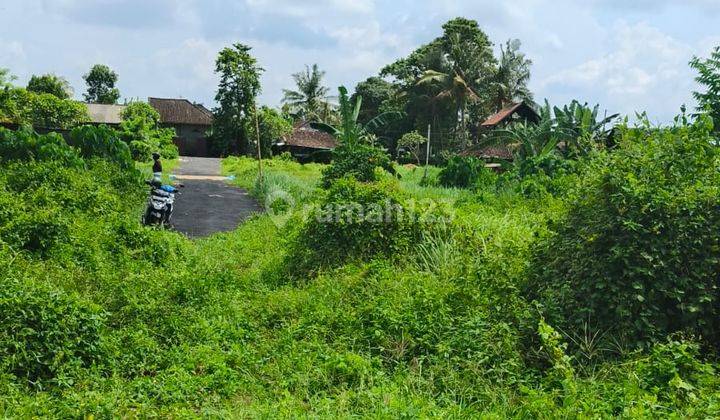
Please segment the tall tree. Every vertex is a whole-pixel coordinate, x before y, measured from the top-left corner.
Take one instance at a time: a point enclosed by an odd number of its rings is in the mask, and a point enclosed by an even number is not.
[[[468,112],[474,108],[467,106],[474,101],[483,102],[490,96],[490,81],[495,70],[496,62],[488,36],[482,31],[476,21],[463,18],[454,18],[443,25],[443,35],[429,43],[420,47],[406,58],[399,60],[383,69],[380,75],[393,77],[400,85],[405,97],[405,110],[408,116],[414,120],[415,128],[424,131],[428,123],[433,125],[432,133],[440,133],[440,147],[445,147],[443,139],[450,132],[455,140],[459,134],[464,144],[467,140],[467,128]],[[482,116],[473,115],[477,120]]]
[[[0,68],[0,89],[2,89],[12,87],[12,83],[16,78],[17,77],[11,74],[9,69],[5,68]]]
[[[527,85],[530,79],[530,68],[532,61],[526,58],[524,54],[519,51],[521,43],[518,39],[511,39],[506,42],[505,47],[501,46],[501,51],[500,58],[497,69],[492,79],[492,108],[496,112],[514,102],[524,101],[529,104],[533,104],[533,96]]]
[[[714,49],[709,58],[705,59],[701,59],[696,56],[690,61],[690,66],[698,72],[698,76],[695,79],[697,83],[705,88],[705,91],[696,91],[692,93],[698,104],[698,111],[702,113],[707,112],[713,119],[715,126],[715,132],[720,134],[720,45]]]
[[[309,121],[325,121],[331,109],[328,96],[329,88],[323,86],[323,79],[325,72],[319,69],[317,64],[313,64],[312,67],[306,66],[304,71],[292,75],[298,89],[294,90],[283,89],[284,96],[282,102],[288,105],[291,113],[297,118]]]
[[[118,79],[118,75],[106,65],[100,64],[96,64],[91,69],[83,78],[88,86],[88,90],[84,95],[84,99],[88,102],[92,103],[111,104],[115,104],[120,96],[120,92],[115,86]]]
[[[52,74],[45,74],[40,76],[32,75],[27,86],[27,90],[36,93],[46,93],[51,94],[61,99],[67,99],[71,96],[73,91],[69,83],[65,78]]]
[[[250,134],[245,129],[245,121],[253,115],[256,98],[261,91],[260,76],[263,69],[258,66],[257,61],[250,53],[251,47],[236,42],[232,47],[225,48],[219,53],[216,63],[215,73],[220,75],[220,80],[215,98],[219,106],[214,108],[213,137],[213,147],[216,153],[225,154],[233,152],[241,154],[250,154]]]

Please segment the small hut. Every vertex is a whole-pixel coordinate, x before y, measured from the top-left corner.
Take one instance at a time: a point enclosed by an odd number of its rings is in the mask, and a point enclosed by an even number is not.
[[[285,152],[289,152],[297,160],[301,162],[329,162],[330,158],[330,152],[339,144],[333,136],[326,132],[311,127],[309,123],[304,122],[295,125],[291,134],[283,138],[273,146],[273,152],[277,154]]]

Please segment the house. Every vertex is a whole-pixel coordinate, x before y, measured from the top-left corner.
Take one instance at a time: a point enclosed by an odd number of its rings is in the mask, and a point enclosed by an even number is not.
[[[480,124],[480,130],[478,130],[478,136],[485,134],[492,130],[505,127],[514,122],[525,121],[527,122],[536,123],[540,121],[540,117],[536,111],[524,102],[514,103],[487,118],[484,122]],[[471,156],[492,162],[485,165],[495,170],[501,170],[498,161],[513,161],[513,155],[512,150],[505,145],[490,145],[481,141],[477,144],[469,147],[460,153],[461,156]]]
[[[540,121],[540,116],[535,110],[524,102],[517,103],[513,103],[487,118],[480,126],[480,132],[506,126],[512,122],[525,121],[536,123]]]
[[[111,126],[118,126],[122,120],[122,113],[126,107],[123,105],[90,103],[86,103],[86,105],[91,124],[103,124]]]
[[[292,133],[284,138],[273,146],[273,153],[278,154],[284,152],[288,152],[300,162],[307,162],[311,161],[326,162],[330,161],[330,153],[338,144],[336,139],[328,133],[311,127],[309,123],[301,123],[294,126]]]
[[[213,120],[213,116],[211,112],[201,104],[196,104],[184,99],[156,98],[150,97],[147,102],[160,113],[160,121],[162,126],[174,128],[176,132],[176,137],[174,141],[178,148],[181,155],[186,156],[209,156],[210,151],[206,134],[211,127]]]

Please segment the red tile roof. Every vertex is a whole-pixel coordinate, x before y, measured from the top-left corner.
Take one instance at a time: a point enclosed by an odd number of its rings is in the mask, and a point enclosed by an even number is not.
[[[213,116],[211,112],[203,106],[199,104],[195,104],[185,99],[178,99],[156,98],[148,98],[148,103],[156,109],[160,114],[162,123],[175,124],[204,125],[208,126],[212,124]]]
[[[330,150],[335,148],[338,144],[336,139],[330,134],[320,130],[315,129],[305,124],[305,125],[296,126],[291,134],[284,139],[284,144],[288,146],[293,146],[309,148]]]
[[[497,113],[491,116],[480,125],[486,127],[491,127],[496,125],[500,123],[513,114],[523,103],[521,102],[519,103],[513,104],[503,109]]]
[[[535,110],[524,102],[520,102],[511,105],[503,109],[497,113],[491,116],[485,121],[481,125],[482,128],[492,128],[509,119],[516,115],[527,121],[536,122],[540,121],[540,117]]]

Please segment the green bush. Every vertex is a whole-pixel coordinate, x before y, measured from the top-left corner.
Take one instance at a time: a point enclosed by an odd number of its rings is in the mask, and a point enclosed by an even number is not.
[[[76,296],[36,284],[7,279],[0,291],[0,365],[4,371],[9,372],[31,385],[41,388],[47,383],[53,384],[69,384],[67,376],[75,368],[88,366],[101,358],[100,347],[100,336],[103,325],[103,316],[97,307],[84,302]]]
[[[156,152],[160,153],[161,157],[167,159],[175,159],[179,155],[177,147],[173,142],[176,133],[174,128],[160,128],[160,114],[150,105],[143,102],[133,102],[126,107],[122,115],[123,120],[120,125],[120,138],[130,146],[133,159],[140,161],[148,161],[152,152]],[[150,149],[150,153],[146,152]]]
[[[101,158],[115,163],[125,169],[132,168],[133,164],[129,148],[120,138],[118,133],[114,130],[104,125],[98,126],[91,126],[87,125],[73,129],[68,138],[68,144],[78,149],[83,158]]]
[[[446,165],[439,173],[438,178],[440,184],[446,187],[467,188],[474,186],[483,186],[490,185],[495,181],[495,176],[489,169],[485,168],[485,164],[483,160],[477,158],[471,157],[454,156],[448,161]]]
[[[366,259],[376,256],[392,257],[402,255],[421,238],[422,232],[448,215],[443,213],[441,208],[424,203],[415,202],[401,192],[397,183],[387,179],[376,183],[363,183],[351,178],[343,178],[333,183],[320,205],[310,213],[308,221],[299,231],[292,257],[302,267],[316,267],[331,266],[353,259]]]
[[[556,227],[557,233],[544,240],[532,263],[533,273],[527,287],[529,295],[538,299],[545,305],[547,316],[558,316],[553,324],[573,331],[581,331],[585,324],[601,332],[610,330],[617,336],[623,336],[631,345],[643,345],[676,331],[692,331],[717,346],[720,342],[720,300],[717,278],[720,267],[720,173],[717,169],[720,155],[710,131],[711,123],[701,119],[697,124],[658,129],[646,127],[623,130],[620,148],[608,157],[595,159],[574,196],[569,213]]]
[[[55,133],[44,135],[38,135],[31,128],[24,127],[19,130],[15,131],[10,130],[0,127],[0,162],[23,161],[31,161],[35,160],[39,161],[56,160],[61,161],[68,166],[76,166],[82,163],[76,151],[70,148],[59,134]]]
[[[323,187],[329,188],[333,181],[345,177],[353,177],[357,180],[363,182],[369,182],[377,180],[376,168],[382,168],[394,173],[392,165],[388,156],[385,152],[372,146],[360,143],[355,143],[349,144],[343,143],[333,150],[332,157],[332,164],[326,167],[323,173]]]
[[[151,145],[145,142],[133,140],[129,143],[129,147],[131,155],[133,160],[140,162],[146,162],[152,160],[152,154],[154,151]]]

